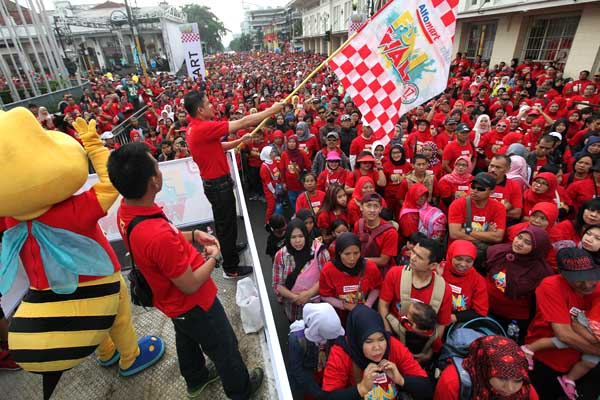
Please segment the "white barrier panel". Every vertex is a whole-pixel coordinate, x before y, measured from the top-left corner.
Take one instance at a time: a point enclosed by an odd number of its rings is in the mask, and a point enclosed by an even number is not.
[[[213,221],[212,209],[204,193],[198,167],[191,158],[187,158],[158,163],[163,176],[163,186],[156,199],[156,203],[163,207],[165,213],[172,223],[178,227],[207,223]],[[106,216],[98,222],[110,241],[122,240],[117,225],[116,213],[121,202],[121,196],[109,210]],[[97,174],[88,175],[88,180],[80,192],[88,189],[98,181]],[[232,162],[231,157],[227,157],[231,170]]]

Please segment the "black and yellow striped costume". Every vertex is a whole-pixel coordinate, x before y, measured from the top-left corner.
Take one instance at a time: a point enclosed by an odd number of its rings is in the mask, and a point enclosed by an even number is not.
[[[84,361],[106,337],[115,320],[119,304],[119,293],[121,286],[120,272],[110,276],[80,284],[75,292],[68,295],[56,294],[51,289],[43,290],[29,289],[15,315],[10,326],[9,345],[13,359],[27,371],[39,373],[55,371],[63,371],[74,367]]]

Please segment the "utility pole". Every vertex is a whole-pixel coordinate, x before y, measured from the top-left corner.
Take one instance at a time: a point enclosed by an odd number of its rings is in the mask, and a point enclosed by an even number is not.
[[[130,27],[132,36],[135,42],[137,52],[143,74],[146,79],[148,78],[145,60],[142,52],[139,38],[137,28],[133,21],[131,9],[128,3],[128,0],[125,0],[125,4],[127,17]]]

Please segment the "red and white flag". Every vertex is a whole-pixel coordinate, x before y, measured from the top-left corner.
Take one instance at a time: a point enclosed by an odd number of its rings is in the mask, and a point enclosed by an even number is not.
[[[375,14],[329,63],[329,67],[333,70],[367,122],[378,136],[391,133],[400,116],[435,96],[444,90],[447,83],[455,29],[458,0],[393,0],[388,3]]]

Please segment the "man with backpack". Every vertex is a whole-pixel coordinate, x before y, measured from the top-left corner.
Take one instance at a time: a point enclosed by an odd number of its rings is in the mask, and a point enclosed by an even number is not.
[[[121,235],[132,256],[132,265],[136,264],[150,288],[153,305],[172,320],[175,330],[177,351],[181,373],[186,381],[188,397],[197,398],[208,385],[220,377],[226,394],[233,399],[246,399],[260,387],[263,379],[263,369],[255,368],[249,374],[239,352],[237,339],[217,295],[217,288],[211,278],[211,273],[222,259],[218,241],[213,237],[198,230],[183,233],[168,221],[161,208],[155,202],[156,195],[162,190],[162,174],[156,161],[143,143],[130,143],[112,152],[108,162],[108,171],[111,182],[124,198],[119,209],[117,219]],[[215,365],[217,372],[211,371],[206,367],[204,353],[209,356]],[[197,242],[205,246],[206,259],[192,245]]]
[[[398,233],[391,223],[383,220],[380,216],[382,208],[382,197],[376,192],[364,194],[361,203],[361,210],[362,216],[354,226],[354,232],[359,238],[361,242],[361,255],[367,259],[373,261],[385,274],[391,265],[397,255],[398,249]]]
[[[452,307],[451,300],[451,290],[442,277],[435,272],[443,258],[443,250],[440,243],[433,239],[423,238],[412,250],[409,265],[405,267],[398,266],[390,269],[385,278],[380,293],[378,310],[383,319],[387,331],[394,333],[398,336],[402,336],[410,325],[406,321],[409,306],[411,302],[422,302],[431,306],[437,315],[437,321],[433,334],[435,341],[431,342],[432,348],[428,353],[416,358],[421,364],[430,360],[434,352],[441,348],[441,340],[445,327],[450,324]]]

